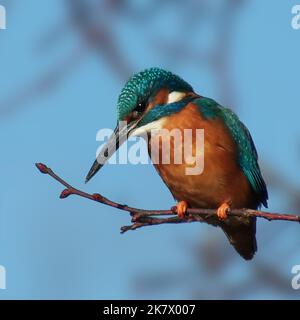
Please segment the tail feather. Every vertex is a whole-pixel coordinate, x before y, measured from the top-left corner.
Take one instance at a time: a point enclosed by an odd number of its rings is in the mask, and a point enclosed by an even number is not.
[[[225,223],[221,226],[228,239],[235,249],[243,258],[247,260],[251,260],[257,250],[256,233],[256,218],[243,218],[243,219],[231,217],[235,220],[225,224]]]

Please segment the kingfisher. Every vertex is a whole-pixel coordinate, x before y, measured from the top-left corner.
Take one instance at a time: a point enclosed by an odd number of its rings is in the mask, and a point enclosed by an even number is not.
[[[251,260],[257,250],[256,235],[256,218],[231,216],[227,214],[231,208],[244,208],[257,209],[263,206],[267,207],[268,194],[266,186],[259,167],[257,151],[249,131],[234,112],[212,99],[196,93],[190,84],[177,75],[160,68],[149,68],[134,75],[127,81],[119,96],[117,104],[118,124],[121,120],[127,124],[122,126],[118,125],[109,139],[98,155],[86,178],[86,182],[90,180],[128,137],[137,136],[148,137],[148,150],[151,158],[151,142],[153,129],[167,129],[167,132],[176,129],[183,133],[186,128],[191,130],[204,129],[204,142],[203,146],[204,158],[203,170],[198,174],[188,175],[186,169],[192,165],[186,159],[179,163],[174,161],[175,157],[171,156],[169,164],[158,161],[153,163],[158,173],[172,194],[177,203],[176,210],[179,217],[184,218],[186,214],[187,208],[208,208],[217,210],[217,215],[208,215],[204,217],[204,221],[223,230],[229,241],[240,255],[247,260]],[[173,151],[178,152],[182,145],[177,147],[174,142],[169,145]],[[197,147],[195,140],[190,139],[191,147],[194,153]],[[158,157],[163,156],[162,144],[159,144]]]

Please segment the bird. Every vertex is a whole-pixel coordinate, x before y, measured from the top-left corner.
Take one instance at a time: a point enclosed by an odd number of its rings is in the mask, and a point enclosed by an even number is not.
[[[183,133],[185,129],[195,130],[202,129],[204,133],[204,142],[203,146],[204,162],[203,169],[200,174],[187,175],[186,170],[191,164],[185,160],[180,163],[174,162],[174,156],[171,156],[170,163],[163,163],[159,160],[152,164],[175,199],[177,215],[181,218],[185,217],[188,208],[201,208],[216,209],[217,214],[204,216],[204,221],[223,230],[230,243],[244,260],[251,260],[257,251],[256,232],[256,217],[232,216],[228,213],[230,209],[241,208],[248,208],[256,210],[262,206],[268,208],[268,191],[258,163],[258,154],[249,130],[232,110],[219,104],[214,100],[196,93],[191,85],[173,72],[156,67],[151,67],[133,75],[126,83],[120,93],[117,104],[117,120],[125,122],[124,126],[117,125],[114,132],[98,155],[86,177],[86,183],[92,178],[126,139],[131,136],[148,136],[148,150],[151,158],[151,131],[166,129],[169,130],[176,129]],[[193,153],[197,147],[193,138],[190,142]],[[163,156],[162,145],[158,145],[158,157]],[[175,146],[174,141],[169,146],[175,152],[180,150]]]

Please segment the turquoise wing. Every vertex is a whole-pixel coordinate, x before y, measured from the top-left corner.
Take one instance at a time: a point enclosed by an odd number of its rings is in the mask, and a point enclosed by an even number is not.
[[[250,133],[246,127],[239,119],[236,114],[229,109],[221,106],[214,100],[207,98],[198,98],[195,102],[203,115],[207,118],[221,117],[223,119],[231,134],[238,146],[239,156],[239,164],[262,204],[267,207],[268,194],[267,189],[258,164],[258,156],[257,151]]]

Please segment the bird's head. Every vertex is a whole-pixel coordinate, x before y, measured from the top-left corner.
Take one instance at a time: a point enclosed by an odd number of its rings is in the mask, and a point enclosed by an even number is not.
[[[158,68],[151,68],[143,71],[132,76],[125,85],[119,96],[117,105],[118,123],[114,133],[100,152],[96,160],[90,170],[86,178],[86,182],[90,180],[98,171],[119,147],[129,136],[138,136],[151,130],[157,128],[161,125],[161,121],[166,117],[178,111],[188,103],[195,95],[192,87],[186,82],[178,76],[168,71]],[[120,128],[119,124],[120,120],[126,124]]]

